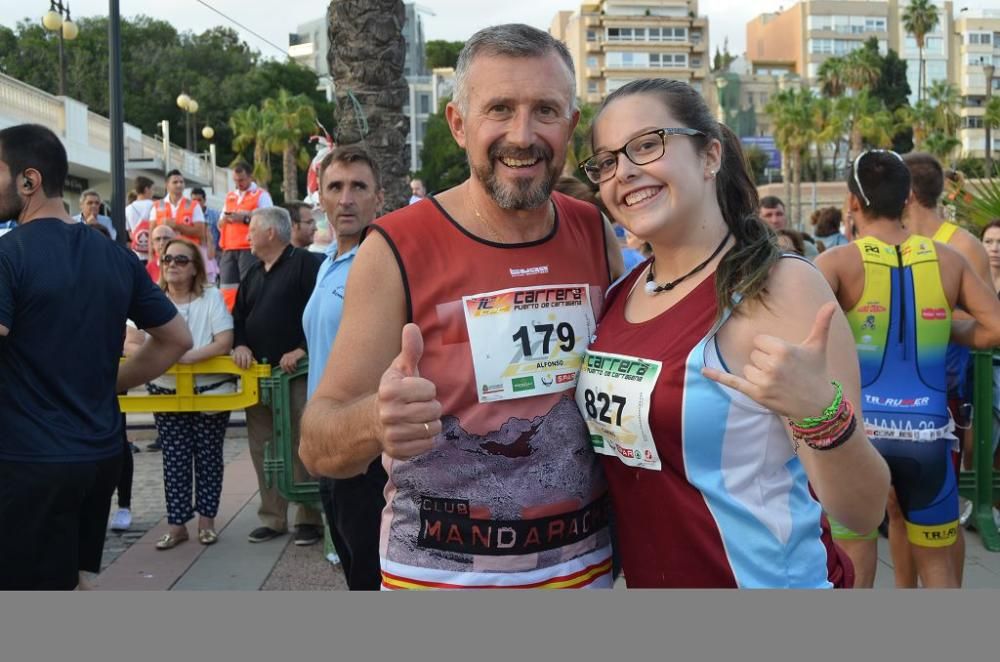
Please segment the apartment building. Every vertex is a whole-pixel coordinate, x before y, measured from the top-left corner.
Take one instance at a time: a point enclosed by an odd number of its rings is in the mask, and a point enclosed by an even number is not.
[[[962,99],[960,139],[963,156],[981,158],[985,156],[986,133],[982,123],[987,97],[986,64],[995,67],[991,82],[991,96],[1000,96],[1000,9],[974,11],[960,11],[954,22],[955,30],[952,51],[952,81],[956,86]],[[1000,155],[1000,129],[993,128],[991,153],[995,161]]]
[[[583,2],[578,10],[559,12],[552,21],[550,33],[568,45],[576,66],[578,98],[589,103],[600,103],[607,94],[635,79],[649,77],[661,77],[683,80],[702,92],[710,69],[708,18],[698,15],[698,0],[602,0],[598,2]]]
[[[748,22],[746,35],[748,59],[752,62],[752,73],[759,74],[782,75],[792,73],[810,81],[815,81],[821,63],[832,56],[844,56],[861,47],[871,36],[878,39],[880,52],[885,53],[890,45],[890,10],[897,2],[870,0],[805,0],[779,12],[762,14]]]

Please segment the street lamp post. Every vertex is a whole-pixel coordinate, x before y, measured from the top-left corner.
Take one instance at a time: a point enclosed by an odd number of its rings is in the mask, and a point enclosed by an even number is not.
[[[992,178],[993,174],[992,155],[991,156],[992,143],[991,126],[988,121],[984,121],[986,143],[985,148],[985,157],[984,161],[985,167],[985,171],[987,178]],[[986,86],[985,105],[988,108],[992,95],[992,83],[995,67],[991,62],[983,65]]]
[[[193,145],[196,141],[196,125],[192,129],[192,115],[196,114],[199,108],[198,102],[185,93],[181,93],[176,100],[178,107],[185,112],[186,126],[186,150],[193,151]]]
[[[78,35],[79,29],[71,19],[68,1],[64,7],[62,0],[50,0],[50,9],[42,18],[43,27],[52,32],[58,32],[59,84],[59,96],[66,96],[66,67],[64,51],[64,40],[73,41]]]

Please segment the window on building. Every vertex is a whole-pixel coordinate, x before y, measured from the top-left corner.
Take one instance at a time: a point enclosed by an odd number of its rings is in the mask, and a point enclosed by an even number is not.
[[[925,40],[925,44],[924,55],[944,55],[944,39],[941,37],[927,37]]]
[[[701,57],[690,57],[690,66],[693,68],[697,68],[701,67],[702,63]]]
[[[976,129],[983,128],[984,125],[982,116],[967,116],[963,118],[962,126],[965,128]]]
[[[766,106],[766,105],[768,101],[768,93],[764,92],[760,92],[759,95],[759,103],[761,107]]]
[[[430,114],[431,96],[428,94],[423,93],[419,95],[419,114]]]
[[[990,45],[991,43],[992,34],[987,32],[967,32],[967,43],[970,45]]]
[[[828,30],[832,29],[832,16],[828,15],[809,15],[807,18],[807,30]]]
[[[695,44],[701,43],[702,39],[702,35],[701,31],[693,30],[690,34],[690,41]]]
[[[594,30],[586,30],[586,41],[591,42],[597,41],[597,32]]]
[[[598,67],[598,58],[595,56],[588,56],[586,62],[587,67],[594,68]]]
[[[887,32],[887,19],[880,17],[864,17],[864,27],[866,32]]]
[[[588,93],[595,94],[599,92],[598,81],[594,80],[588,80]]]
[[[753,92],[748,91],[746,94],[746,103],[749,107],[753,107],[754,105],[754,96]]]

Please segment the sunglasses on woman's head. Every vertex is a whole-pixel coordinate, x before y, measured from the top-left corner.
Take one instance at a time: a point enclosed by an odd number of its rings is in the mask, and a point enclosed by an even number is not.
[[[179,266],[184,266],[188,264],[192,261],[190,257],[183,255],[166,255],[162,257],[162,263],[167,264],[175,263]]]

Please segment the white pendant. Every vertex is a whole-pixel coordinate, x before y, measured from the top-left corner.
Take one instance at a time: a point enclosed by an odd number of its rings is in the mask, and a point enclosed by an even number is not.
[[[653,281],[647,281],[645,284],[645,288],[646,292],[650,295],[654,295],[658,293],[658,288],[657,284]]]

